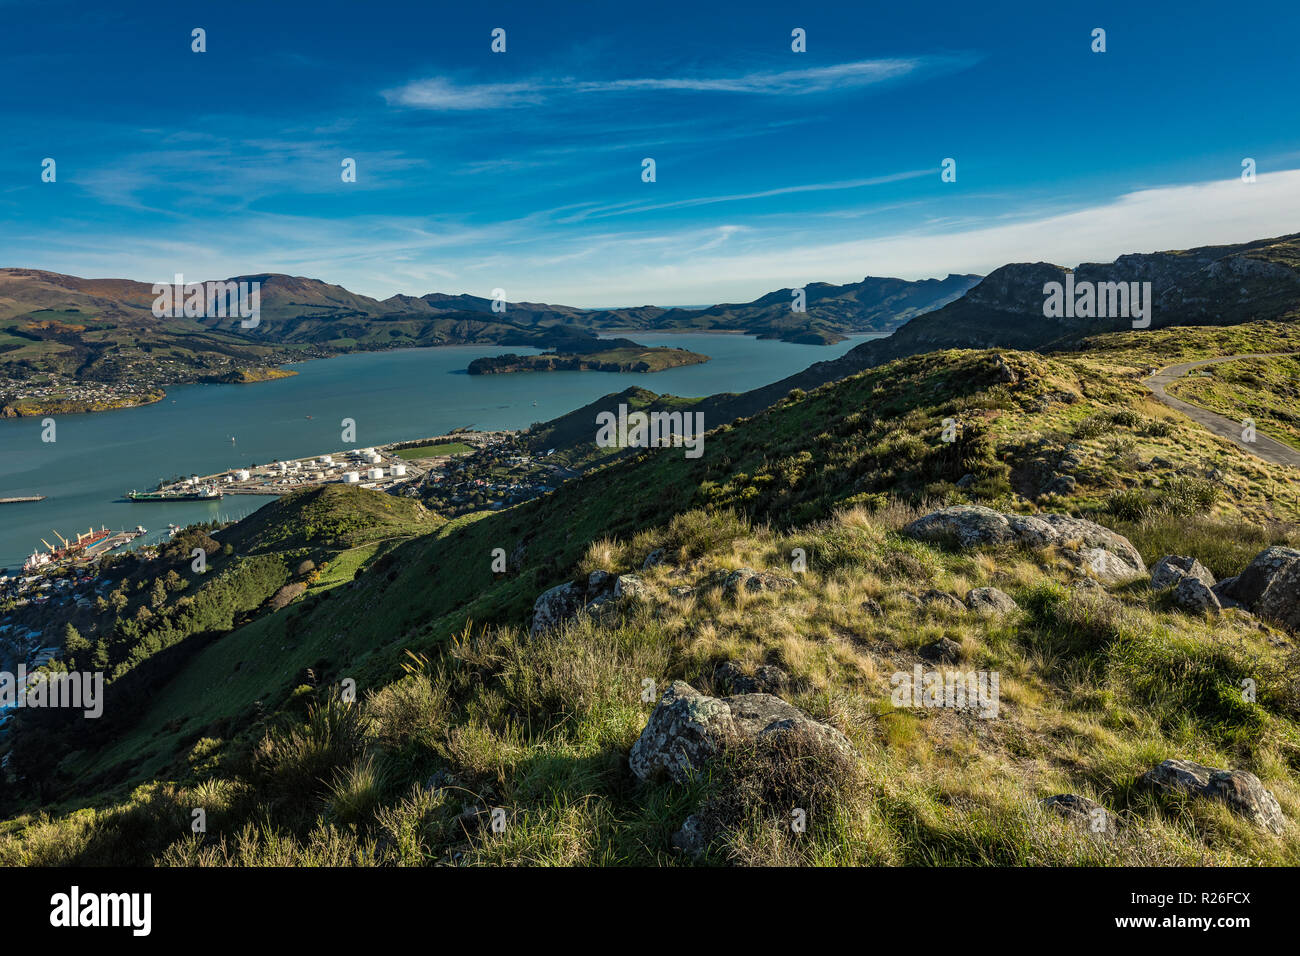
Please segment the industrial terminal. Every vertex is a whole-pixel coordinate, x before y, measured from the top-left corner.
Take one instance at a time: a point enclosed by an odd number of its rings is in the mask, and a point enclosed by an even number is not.
[[[412,446],[439,447],[439,443],[464,442],[468,437],[475,445],[484,440],[484,433],[476,433],[472,437],[459,433],[416,441],[404,441],[386,445],[344,450],[294,459],[276,460],[266,464],[252,464],[209,475],[196,475],[160,484],[155,490],[147,492],[130,491],[126,496],[133,501],[164,501],[217,499],[227,494],[282,495],[306,487],[330,483],[351,484],[388,493],[395,493],[408,484],[418,484],[437,458],[425,459],[414,457],[408,449]]]

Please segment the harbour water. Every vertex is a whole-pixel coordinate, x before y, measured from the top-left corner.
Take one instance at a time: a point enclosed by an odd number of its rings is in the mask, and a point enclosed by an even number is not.
[[[355,419],[357,447],[440,434],[457,427],[520,428],[561,415],[605,395],[633,386],[685,396],[742,391],[775,381],[816,362],[837,357],[862,341],[860,336],[832,346],[799,345],[719,333],[635,333],[636,342],[681,347],[711,355],[711,362],[644,375],[583,371],[471,376],[463,371],[472,359],[511,351],[527,355],[537,350],[496,346],[454,346],[352,354],[293,365],[297,376],[249,385],[193,385],[172,387],[164,400],[153,405],[96,414],[57,416],[57,442],[42,443],[39,417],[0,421],[0,497],[46,495],[40,502],[0,505],[0,566],[13,572],[53,529],[67,537],[103,525],[114,531],[144,525],[150,532],[133,544],[154,543],[165,538],[167,525],[244,517],[271,499],[245,495],[228,496],[217,502],[133,503],[124,498],[126,491],[152,489],[160,480],[188,473],[209,474],[234,467],[340,449],[343,418]]]

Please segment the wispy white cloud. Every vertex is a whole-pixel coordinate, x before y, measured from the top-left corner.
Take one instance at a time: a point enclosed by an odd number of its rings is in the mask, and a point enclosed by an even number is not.
[[[464,111],[535,105],[549,98],[587,94],[614,94],[652,91],[739,94],[769,96],[797,96],[859,89],[920,74],[947,71],[973,64],[975,57],[937,57],[927,56],[856,61],[798,70],[757,71],[731,76],[672,77],[581,80],[569,77],[486,84],[461,83],[441,75],[415,81],[382,93],[391,105],[427,110]]]
[[[689,198],[661,203],[647,204],[639,202],[627,202],[583,210],[559,221],[569,222],[662,210],[768,198],[801,193],[846,190],[886,184],[917,178],[937,172],[937,166],[933,169],[912,170],[868,178],[778,187],[754,192]]]
[[[398,89],[385,91],[383,95],[390,104],[422,109],[448,111],[465,111],[495,109],[504,107],[530,105],[539,102],[548,87],[532,83],[486,84],[469,85],[458,84],[444,77],[433,77],[408,84]]]

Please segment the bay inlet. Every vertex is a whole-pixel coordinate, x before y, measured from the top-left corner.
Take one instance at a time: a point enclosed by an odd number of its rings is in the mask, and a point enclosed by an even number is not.
[[[0,511],[0,566],[13,573],[53,530],[66,536],[103,526],[115,531],[142,525],[150,531],[134,545],[163,541],[167,525],[243,518],[271,499],[244,494],[210,502],[133,503],[123,498],[128,491],[152,489],[161,480],[340,449],[341,420],[355,419],[357,447],[440,434],[461,426],[483,429],[517,429],[567,413],[604,395],[633,386],[685,396],[749,390],[837,356],[864,340],[860,335],[831,346],[801,345],[722,333],[636,333],[635,340],[647,345],[676,346],[711,356],[710,362],[651,373],[564,371],[471,377],[464,371],[472,359],[510,352],[535,355],[538,350],[497,346],[454,346],[357,353],[291,365],[298,375],[250,385],[174,385],[160,403],[110,412],[57,416],[57,442],[42,443],[40,417],[0,421],[0,497],[46,495],[43,501],[5,505]]]

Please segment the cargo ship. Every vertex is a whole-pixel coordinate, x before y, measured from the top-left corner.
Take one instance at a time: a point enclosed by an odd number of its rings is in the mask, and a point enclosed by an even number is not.
[[[223,496],[223,492],[212,485],[185,491],[173,490],[162,490],[150,492],[130,491],[126,497],[132,501],[149,502],[198,501],[220,500]]]
[[[110,531],[102,526],[98,532],[91,527],[85,534],[77,534],[74,541],[70,541],[57,533],[53,532],[63,546],[58,548],[41,539],[47,550],[46,552],[33,551],[24,564],[24,571],[32,571],[55,562],[75,557],[89,547],[105,539],[110,535]]]

